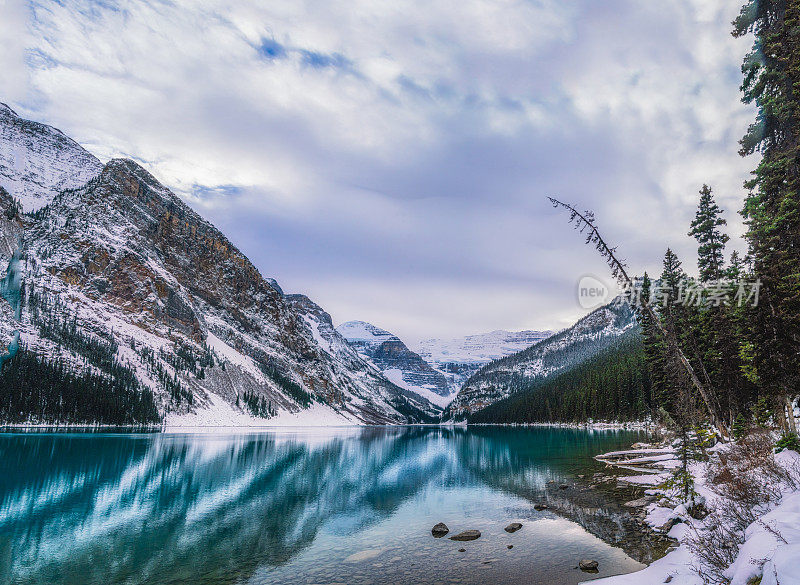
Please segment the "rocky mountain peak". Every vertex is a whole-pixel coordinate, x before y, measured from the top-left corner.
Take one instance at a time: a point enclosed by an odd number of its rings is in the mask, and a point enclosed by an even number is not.
[[[34,211],[50,203],[59,192],[65,189],[76,189],[102,172],[103,166],[98,159],[60,131],[50,126],[21,118],[8,105],[0,104],[0,183],[13,197],[21,202],[24,211]]]
[[[8,208],[13,196],[38,212],[19,221],[0,217],[0,247],[15,237],[15,230],[25,229],[27,295],[21,329],[26,351],[41,361],[57,355],[68,375],[122,377],[109,383],[151,391],[158,409],[147,416],[195,424],[251,424],[255,420],[285,415],[324,418],[328,421],[384,423],[430,421],[440,409],[386,379],[335,332],[329,315],[306,297],[285,298],[276,282],[267,280],[237,247],[137,162],[117,158],[104,165],[57,129],[20,119],[7,107],[0,115],[0,205]]]
[[[0,117],[18,117],[15,111],[11,107],[4,103],[0,102]]]
[[[341,336],[366,359],[376,366],[387,378],[399,386],[415,392],[441,406],[448,404],[451,391],[444,375],[436,370],[416,353],[409,349],[399,337],[370,323],[362,321],[351,321],[339,325],[336,329]]]

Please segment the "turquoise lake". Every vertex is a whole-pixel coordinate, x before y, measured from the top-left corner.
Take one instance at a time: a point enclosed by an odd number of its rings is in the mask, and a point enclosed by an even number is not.
[[[605,471],[592,455],[629,446],[644,436],[631,431],[592,431],[563,429],[484,427],[473,428],[395,427],[387,428],[288,429],[226,434],[0,433],[0,584],[95,585],[229,584],[516,583],[562,585],[635,570],[644,566],[613,544],[637,541],[629,526],[628,511],[587,485],[592,474]],[[452,535],[467,529],[480,529],[482,537],[469,543],[433,538],[430,529],[437,522],[447,523]],[[582,558],[598,560],[599,574],[583,573],[575,567]],[[516,520],[524,528],[510,535],[503,528]],[[534,511],[534,503],[549,504],[548,510]]]

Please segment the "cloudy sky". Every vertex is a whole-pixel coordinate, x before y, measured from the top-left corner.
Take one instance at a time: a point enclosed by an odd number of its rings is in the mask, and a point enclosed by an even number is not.
[[[20,3],[0,0],[0,98],[22,115],[57,126],[104,160],[121,155],[136,159],[226,233],[265,275],[275,277],[287,291],[308,293],[339,321],[367,319],[408,339],[460,335],[497,329],[562,328],[584,312],[576,303],[576,281],[586,273],[606,274],[603,262],[546,202],[550,194],[594,211],[609,240],[617,244],[634,272],[657,271],[665,247],[670,244],[693,271],[695,247],[686,234],[701,184],[710,183],[726,211],[734,241],[741,235],[742,182],[756,161],[737,156],[737,142],[754,114],[739,101],[740,63],[750,41],[729,36],[738,2],[718,0],[355,0],[336,2],[292,0],[72,1]]]

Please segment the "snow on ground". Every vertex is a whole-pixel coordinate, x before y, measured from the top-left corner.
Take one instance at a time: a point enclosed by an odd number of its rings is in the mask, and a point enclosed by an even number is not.
[[[800,585],[800,489],[787,489],[778,503],[745,530],[745,543],[740,546],[736,561],[725,571],[725,577],[730,580],[730,585],[748,585],[763,575],[760,585]],[[668,535],[678,541],[679,547],[639,572],[590,581],[594,585],[652,585],[666,583],[674,585],[705,585],[696,568],[702,564],[691,552],[686,544],[688,537],[703,526],[703,521],[690,518],[683,504],[673,508],[665,507],[656,502],[647,507],[647,523],[657,529],[669,529]],[[706,463],[691,464],[690,471],[695,478],[695,488],[701,501],[706,501],[712,508],[715,504],[726,505],[709,487],[706,476]],[[800,454],[790,451],[785,451],[775,456],[778,463],[788,469],[800,469]],[[664,470],[676,467],[679,461],[675,458],[659,457],[639,457],[640,461],[647,459],[658,460],[645,462]],[[598,458],[628,457],[628,462],[634,461],[632,455],[665,451],[650,449],[606,454]],[[658,475],[625,477],[626,482],[644,484],[646,479],[665,476],[662,472]],[[663,495],[661,489],[649,489],[648,495]],[[726,444],[713,449],[727,449]]]
[[[667,477],[667,475],[659,473],[653,474],[651,473],[646,475],[628,476],[618,478],[620,482],[636,485],[643,485],[656,486],[662,483]]]
[[[208,331],[207,342],[208,346],[219,356],[223,357],[235,365],[241,368],[262,383],[266,381],[261,371],[251,358],[237,351],[222,340],[212,333]]]
[[[168,414],[164,424],[164,432],[204,432],[229,431],[233,429],[252,428],[287,427],[317,426],[322,427],[359,425],[358,421],[321,404],[315,404],[308,408],[295,413],[282,411],[276,416],[268,419],[256,417],[238,410],[216,394],[208,392],[209,404],[204,408],[199,408],[194,412],[186,414]]]
[[[301,316],[309,327],[315,340],[323,350],[332,355],[333,355],[330,342],[322,336],[319,330],[319,322],[310,315],[306,314]]]
[[[780,585],[800,584],[800,490],[785,494],[778,506],[747,528],[745,541],[740,550],[739,556],[726,575],[731,579],[731,585],[746,585],[749,579],[759,574],[758,566],[763,559],[768,559],[762,568],[763,574],[762,585]],[[785,467],[800,465],[800,455],[790,451],[784,451],[775,457]]]
[[[400,387],[416,393],[433,403],[443,408],[450,404],[457,394],[451,394],[447,396],[442,396],[425,387],[412,385],[407,382],[403,379],[403,371],[398,368],[392,368],[382,371],[383,375],[391,382]]]

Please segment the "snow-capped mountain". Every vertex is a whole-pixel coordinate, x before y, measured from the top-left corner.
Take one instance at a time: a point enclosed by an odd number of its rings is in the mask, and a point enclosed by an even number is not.
[[[551,336],[554,332],[526,330],[515,332],[497,330],[492,332],[450,339],[428,339],[420,341],[414,349],[421,357],[435,369],[445,375],[452,392],[456,392],[462,387],[463,383],[483,366],[490,362],[523,350]]]
[[[420,395],[441,406],[446,406],[452,398],[453,393],[445,375],[435,369],[417,354],[411,350],[395,335],[367,322],[359,321],[349,321],[338,326],[337,330],[358,353],[377,367],[390,380],[400,386]]]
[[[381,370],[373,361],[364,357],[333,325],[331,316],[305,295],[291,294],[286,296],[288,303],[308,324],[316,341],[329,354],[352,371],[357,372],[374,387],[393,386],[392,391],[400,393],[411,406],[431,417],[438,417],[442,410],[434,405],[444,406],[437,394],[430,392],[418,392],[419,388],[410,385],[401,378]],[[388,351],[386,345],[382,351],[376,352],[379,356]],[[386,363],[380,357],[378,363]],[[421,380],[421,377],[411,377],[416,380]],[[392,383],[387,385],[387,380]]]
[[[5,104],[0,103],[0,183],[22,206],[24,211],[32,212],[47,204],[62,190],[78,188],[99,175],[104,166],[98,159],[60,131],[47,125],[22,119]]]
[[[23,310],[20,322],[9,319],[5,310],[0,328],[0,346],[14,328],[20,330],[26,354],[75,376],[95,376],[92,387],[112,382],[140,397],[150,393],[158,413],[169,424],[265,424],[264,418],[302,422],[404,423],[425,420],[439,408],[393,384],[337,335],[327,314],[305,297],[285,297],[275,281],[266,280],[230,241],[134,161],[118,159],[104,165],[55,128],[19,119],[7,106],[0,106],[0,256],[4,267],[10,252],[22,246]],[[37,210],[35,214],[14,213],[12,197],[21,201],[25,211]]]
[[[542,341],[522,351],[491,362],[480,369],[469,378],[445,412],[445,418],[459,419],[488,406],[530,385],[533,380],[543,378],[588,360],[618,339],[621,335],[637,325],[634,311],[624,299],[617,297],[610,303],[593,311],[569,328]]]

